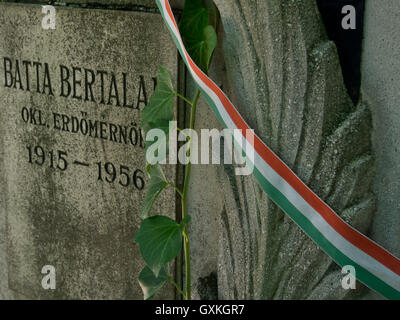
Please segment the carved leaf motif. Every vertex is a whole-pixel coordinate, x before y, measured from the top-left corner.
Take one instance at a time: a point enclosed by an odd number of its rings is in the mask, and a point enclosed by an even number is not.
[[[375,200],[370,190],[374,172],[370,140],[371,122],[369,108],[365,104],[353,105],[345,90],[335,45],[328,41],[314,0],[215,0],[220,11],[224,30],[224,52],[232,100],[252,128],[296,173],[315,192],[348,222],[363,233],[368,231],[375,208]],[[219,299],[341,299],[358,296],[365,292],[364,287],[358,283],[357,290],[344,290],[341,286],[342,273],[339,267],[306,236],[303,231],[270,200],[252,177],[236,177],[232,167],[226,166],[220,176],[225,196],[225,210],[221,215],[222,237],[220,246],[218,275]]]

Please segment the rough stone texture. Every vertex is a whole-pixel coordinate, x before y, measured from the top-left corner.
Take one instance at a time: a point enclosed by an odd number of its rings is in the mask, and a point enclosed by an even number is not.
[[[66,0],[62,1],[58,1],[61,3],[82,4],[95,4],[116,5],[140,5],[148,7],[156,7],[156,5],[155,0],[111,0],[113,1],[107,0]],[[170,2],[173,8],[182,8],[183,6],[184,0],[173,0]]]
[[[315,1],[311,0],[273,0],[269,1],[215,0],[221,13],[225,34],[224,46],[228,77],[230,84],[229,95],[251,127],[306,183],[347,221],[362,232],[367,234],[375,209],[375,200],[370,190],[374,174],[370,139],[371,121],[369,109],[364,103],[354,106],[346,93],[335,46],[327,40]],[[221,215],[222,230],[219,250],[218,273],[218,285],[219,299],[334,299],[353,298],[365,292],[364,287],[358,283],[358,290],[345,291],[341,286],[341,275],[339,267],[307,237],[266,195],[252,177],[234,177],[232,167],[227,166],[221,178],[225,200],[225,209]]]
[[[219,219],[219,214],[223,208],[223,199],[217,173],[218,165],[193,165],[191,173],[191,181],[188,194],[188,211],[192,218],[189,228],[191,243],[191,257],[193,292],[193,299],[199,299],[208,300],[215,299],[218,295],[217,287],[213,280],[216,281],[218,261],[218,244],[220,236]],[[199,101],[196,114],[196,123],[195,127],[199,137],[199,145],[201,142],[201,134],[200,129],[222,129],[221,125],[206,102],[201,98]],[[222,85],[224,78],[222,70],[224,66],[223,56],[221,54],[222,47],[219,47],[215,53],[210,70],[211,77],[218,85]],[[193,82],[188,82],[188,92],[189,96],[193,96]],[[210,143],[210,145],[209,155],[212,151]]]
[[[6,220],[4,206],[4,202],[0,197],[0,300],[9,299],[13,299],[13,293],[8,287],[8,272],[7,259],[6,234]],[[0,157],[0,162],[1,164],[3,155],[1,152]]]
[[[396,13],[399,5],[396,0],[387,0],[384,6],[376,1],[367,0],[363,66],[363,96],[372,105],[374,129],[373,141],[377,156],[377,176],[374,190],[378,197],[378,212],[372,220],[373,198],[370,194],[370,186],[373,175],[369,144],[370,118],[364,104],[354,107],[346,96],[334,46],[327,41],[313,0],[234,1],[216,0],[222,14],[225,31],[224,47],[229,79],[224,78],[224,59],[214,58],[212,76],[220,86],[223,82],[225,90],[254,129],[292,168],[350,222],[360,230],[366,232],[373,220],[372,237],[395,254],[400,255],[399,175],[397,163],[399,145],[397,96],[399,79],[397,70],[399,57]],[[262,192],[252,178],[235,178],[229,166],[221,173],[222,190],[216,178],[216,166],[193,166],[190,190],[189,209],[193,219],[190,227],[191,239],[194,298],[237,298],[274,299],[307,298],[316,299],[351,298],[365,292],[345,292],[340,286],[338,269]],[[0,299],[9,298],[24,299],[28,297],[8,288],[4,198],[0,191]],[[205,103],[199,102],[197,128],[219,128],[217,121]],[[57,3],[77,4],[94,3],[108,5],[141,5],[154,8],[153,0],[140,0],[90,1],[70,0]],[[69,297],[84,298],[89,296],[84,283],[71,290]],[[136,272],[131,272],[127,281],[136,284]],[[93,290],[101,295],[102,286],[96,286]],[[0,126],[0,137],[5,136],[4,127]],[[0,151],[0,163],[4,163],[4,153]],[[33,0],[16,2],[47,3]],[[220,195],[222,191],[226,193],[225,200]],[[40,287],[40,274],[36,281]],[[122,249],[121,258],[127,255]],[[77,276],[85,279],[87,274]],[[132,298],[130,292],[125,297]]]
[[[399,257],[400,253],[400,172],[399,162],[400,142],[400,111],[399,107],[400,95],[400,40],[398,14],[400,7],[400,2],[392,0],[381,2],[369,0],[366,4],[364,43],[362,62],[362,89],[364,98],[370,102],[372,109],[374,130],[373,135],[373,146],[376,156],[377,173],[374,188],[377,198],[377,211],[372,230],[373,237],[383,246]]]
[[[144,191],[140,192],[133,187],[125,188],[117,183],[98,182],[96,161],[108,161],[134,169],[144,170],[144,149],[54,129],[52,111],[82,118],[85,111],[87,119],[110,122],[121,125],[140,124],[140,111],[116,106],[60,97],[60,84],[59,65],[108,71],[105,82],[108,89],[110,72],[116,73],[121,96],[121,72],[127,72],[129,102],[138,100],[139,75],[143,75],[148,98],[153,90],[153,81],[159,65],[164,65],[172,71],[173,78],[177,79],[177,54],[173,43],[159,14],[100,10],[62,9],[57,10],[57,29],[45,31],[41,29],[41,11],[39,6],[0,4],[0,109],[0,176],[2,182],[0,186],[1,207],[0,216],[0,257],[1,265],[0,290],[2,298],[71,298],[78,299],[99,298],[122,299],[143,298],[137,282],[137,276],[143,265],[133,238],[140,220],[138,212],[144,197]],[[37,82],[32,82],[30,91],[4,87],[3,56],[12,58],[15,69],[15,59],[48,62],[55,97],[35,92]],[[44,165],[29,164],[27,146],[41,145],[47,152],[60,150],[68,152],[69,167],[66,171],[50,169],[49,156]],[[57,290],[47,291],[41,288],[41,269],[46,263],[56,267]],[[22,122],[21,111],[23,107],[40,109],[46,122],[50,127],[29,124]],[[156,207],[158,212],[175,214],[175,195],[171,189],[162,195]],[[174,292],[169,285],[161,297],[174,298]],[[7,264],[4,238],[5,218],[7,222]],[[88,162],[89,167],[74,165],[73,160]],[[98,81],[93,88],[97,100],[100,94]],[[168,175],[174,181],[175,169],[169,168]]]
[[[92,5],[97,5],[120,6],[141,6],[151,8],[157,7],[156,6],[155,0],[61,0],[59,1],[55,1],[55,3],[56,6],[65,5],[85,5],[83,6]],[[26,3],[45,4],[50,3],[54,3],[53,1],[37,0],[0,0],[0,2]],[[183,8],[184,0],[171,0],[170,2],[173,8],[177,8],[179,9]]]

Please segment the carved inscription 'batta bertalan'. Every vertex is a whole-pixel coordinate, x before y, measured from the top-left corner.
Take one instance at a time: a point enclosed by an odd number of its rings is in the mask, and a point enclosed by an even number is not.
[[[2,4],[0,6],[0,156],[0,197],[7,219],[7,257],[9,288],[25,297],[36,299],[142,299],[142,293],[136,278],[144,265],[133,239],[141,220],[139,213],[149,179],[145,173],[145,155],[143,131],[140,125],[142,111],[154,90],[158,66],[163,65],[170,70],[175,86],[177,81],[177,58],[176,49],[159,14],[152,12],[89,10],[58,8],[56,29],[43,30],[41,23],[43,18],[41,6]],[[166,215],[175,216],[175,198],[173,190],[167,190],[157,201],[154,208]],[[54,266],[55,286],[42,286],[43,266]],[[175,167],[164,168],[168,179],[175,182],[176,172]],[[160,297],[173,298],[173,288],[167,286]]]

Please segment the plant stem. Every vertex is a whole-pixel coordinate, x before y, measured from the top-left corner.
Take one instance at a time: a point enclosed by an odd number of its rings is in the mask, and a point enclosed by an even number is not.
[[[188,235],[187,227],[186,226],[183,232],[185,236],[184,239],[185,268],[186,282],[186,299],[191,301],[191,277],[190,254],[190,243]],[[185,177],[183,190],[182,205],[182,219],[187,215],[187,198],[190,178],[191,170],[191,162],[189,161],[185,169]],[[195,125],[195,118],[197,103],[200,95],[200,91],[201,90],[197,89],[193,102],[191,105],[190,122],[190,126],[189,128],[193,130]],[[191,139],[189,142],[189,156],[190,154]]]
[[[175,91],[175,95],[180,98],[184,101],[191,106],[194,104],[187,99],[187,98],[180,94],[176,92]]]
[[[189,137],[189,136],[184,133],[182,129],[178,128],[176,128],[178,132],[182,133],[185,137],[186,139],[187,141]]]
[[[173,187],[180,196],[182,198],[183,198],[183,194],[182,193],[177,186],[173,183],[169,181],[168,180],[167,184]]]
[[[167,278],[169,279],[169,281],[173,284],[180,294],[182,294],[183,297],[186,298],[186,296],[182,289],[181,289],[171,277]]]

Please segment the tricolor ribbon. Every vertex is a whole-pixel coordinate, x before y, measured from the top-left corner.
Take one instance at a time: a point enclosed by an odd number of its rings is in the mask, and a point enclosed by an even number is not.
[[[239,130],[247,134],[240,137],[234,136],[236,148],[244,145],[240,151],[251,150],[253,156],[246,159],[254,166],[253,175],[261,187],[268,195],[306,234],[340,266],[350,265],[355,268],[357,279],[372,289],[390,299],[400,299],[400,260],[349,225],[297,177],[295,173],[266,146],[257,135],[252,132],[237,110],[224,93],[193,61],[185,49],[178,27],[168,0],[156,0],[162,16],[183,59],[194,80],[199,87],[204,97],[223,126],[232,130]]]

